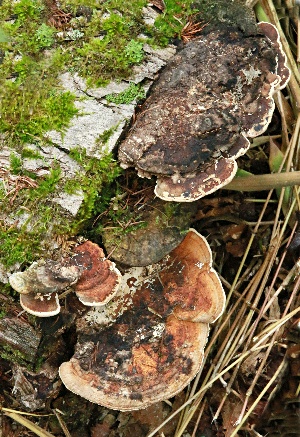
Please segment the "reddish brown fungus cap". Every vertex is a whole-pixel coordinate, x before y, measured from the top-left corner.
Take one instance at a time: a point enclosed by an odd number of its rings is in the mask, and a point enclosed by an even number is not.
[[[106,259],[103,251],[97,244],[87,241],[74,249],[75,254],[73,260],[79,267],[83,268],[83,272],[74,287],[77,296],[82,303],[89,306],[105,305],[116,293],[120,285],[121,275],[114,263]]]
[[[92,325],[90,320],[81,322],[75,354],[70,361],[62,364],[59,371],[62,380],[68,389],[92,402],[123,411],[144,408],[151,404],[173,396],[184,388],[194,377],[200,368],[209,328],[208,323],[214,321],[223,311],[225,299],[223,289],[215,271],[211,268],[211,253],[205,238],[191,230],[180,245],[163,260],[157,264],[143,268],[143,277],[134,278],[134,268],[126,274],[127,282],[121,286],[132,291],[131,297],[127,299],[128,309],[110,326],[97,325],[96,320]]]
[[[212,256],[210,248],[205,238],[194,230],[191,229],[180,245],[172,251],[164,269],[160,275],[160,280],[165,284],[164,289],[164,294],[170,305],[173,305],[173,313],[178,319],[196,322],[212,323],[223,313],[225,301],[225,297],[222,285],[216,272],[212,267]]]
[[[40,317],[48,317],[56,315],[60,312],[60,306],[57,293],[43,294],[44,295],[39,294],[35,294],[31,293],[32,294],[20,294],[20,303],[23,309],[27,312],[33,315]]]
[[[173,201],[191,202],[215,191],[231,181],[237,170],[236,159],[247,151],[250,144],[246,137],[256,137],[266,130],[271,120],[275,105],[272,97],[275,91],[286,85],[290,75],[285,56],[280,43],[277,29],[271,23],[258,23],[256,35],[246,35],[242,32],[231,28],[210,31],[205,28],[202,35],[186,44],[169,62],[152,88],[149,96],[138,113],[133,127],[119,149],[119,159],[123,168],[134,166],[141,177],[157,176],[156,195],[164,200]]]

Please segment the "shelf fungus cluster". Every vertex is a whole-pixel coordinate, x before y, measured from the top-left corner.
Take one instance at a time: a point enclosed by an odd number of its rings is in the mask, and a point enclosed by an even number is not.
[[[61,365],[59,371],[62,381],[69,390],[95,403],[114,409],[125,411],[145,408],[153,403],[170,398],[183,389],[195,376],[201,366],[210,323],[214,322],[223,312],[225,300],[223,288],[216,272],[212,267],[211,251],[205,239],[195,231],[191,229],[180,244],[158,263],[151,266],[132,268],[123,275],[121,285],[116,297],[103,307],[90,309],[77,323],[78,340],[74,356],[70,360]]]
[[[127,137],[122,143],[119,150],[119,159],[123,168],[135,166],[140,177],[158,176],[155,192],[158,197],[168,201],[191,202],[217,190],[231,181],[237,170],[236,159],[247,151],[250,143],[248,139],[262,134],[270,123],[274,108],[273,94],[286,85],[290,74],[280,42],[277,30],[272,24],[262,22],[257,24],[257,34],[248,36],[235,29],[211,30],[205,28],[202,35],[187,43],[169,62],[152,88],[150,95],[141,108]]]
[[[58,292],[72,286],[78,298],[84,305],[93,306],[98,306],[105,305],[116,293],[120,285],[121,275],[114,263],[105,258],[103,250],[97,245],[87,240],[86,242],[76,247],[72,257],[57,261],[50,260],[35,262],[25,271],[12,274],[9,279],[10,284],[14,289],[20,293],[20,303],[24,310],[31,314],[41,317],[47,317],[55,315],[60,312],[60,308],[58,296]]]

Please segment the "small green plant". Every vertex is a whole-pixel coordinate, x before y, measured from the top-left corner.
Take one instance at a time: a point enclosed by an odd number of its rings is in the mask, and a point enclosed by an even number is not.
[[[52,46],[55,40],[54,41],[54,36],[55,30],[51,27],[47,26],[44,22],[38,28],[35,33],[35,38],[40,48],[45,49],[43,48],[48,48]]]
[[[8,42],[9,40],[9,39],[8,35],[4,32],[2,28],[0,28],[0,43]]]
[[[135,64],[136,63],[140,63],[144,58],[143,43],[135,40],[130,40],[130,41],[125,47],[125,55],[129,63]]]
[[[126,104],[130,103],[135,100],[136,101],[140,100],[145,99],[146,95],[145,91],[141,84],[139,84],[131,83],[129,87],[127,89],[120,93],[109,94],[105,97],[107,101],[112,103],[119,104]]]
[[[22,150],[22,154],[21,152],[22,158],[37,159],[43,159],[43,156],[36,150],[25,146]]]
[[[70,156],[83,166],[85,170],[85,175],[79,174],[76,179],[71,181],[67,181],[64,187],[65,191],[71,194],[81,190],[84,195],[84,202],[77,216],[73,229],[80,227],[82,223],[86,223],[91,217],[96,215],[100,212],[102,212],[102,207],[105,207],[107,201],[106,199],[110,200],[111,192],[111,186],[122,171],[113,158],[111,154],[107,154],[100,159],[92,158],[88,158],[85,151],[77,148],[70,151]]]
[[[0,131],[10,133],[12,138],[21,142],[31,141],[34,138],[41,138],[47,130],[54,129],[61,131],[68,126],[70,119],[79,112],[74,104],[75,96],[69,92],[53,91],[43,87],[44,81],[39,78],[35,72],[31,77],[26,77],[21,83],[8,81],[4,82],[0,94],[2,94],[2,101],[0,111],[1,115],[0,124]]]
[[[13,8],[13,12],[16,14],[18,23],[23,23],[28,21],[29,20],[37,20],[44,9],[44,5],[43,5],[42,1],[36,0],[21,0],[15,3],[15,5],[11,5]],[[12,3],[14,2],[9,2]]]
[[[29,193],[29,197],[32,199],[37,199],[48,196],[49,194],[54,192],[57,188],[57,186],[61,178],[61,170],[58,166],[57,168],[51,169],[50,174],[44,177],[44,178],[38,185],[38,187],[33,190],[32,189]]]
[[[34,232],[28,232],[27,227],[23,226],[20,230],[13,226],[8,227],[0,224],[0,258],[3,265],[8,267],[13,265],[17,263],[23,264],[30,263],[34,261],[34,256],[37,251],[39,247],[39,243]]]

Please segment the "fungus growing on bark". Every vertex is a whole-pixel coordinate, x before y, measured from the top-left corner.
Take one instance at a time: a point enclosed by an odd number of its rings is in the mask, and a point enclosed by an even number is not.
[[[24,310],[34,315],[41,317],[46,317],[55,315],[60,312],[60,307],[57,293],[72,285],[79,300],[85,305],[90,306],[105,305],[115,294],[119,287],[121,275],[113,262],[106,260],[102,249],[97,244],[87,241],[74,249],[74,255],[69,258],[58,261],[51,261],[51,260],[35,262],[25,271],[12,274],[9,279],[10,284],[14,289],[20,293],[20,303]]]
[[[80,258],[80,263],[84,268],[82,273],[74,288],[76,295],[83,304],[89,306],[100,306],[106,304],[116,293],[120,285],[121,274],[113,262],[106,259],[103,251],[97,244],[88,241],[75,248],[74,252],[78,255],[74,257],[77,263]]]
[[[9,279],[10,284],[14,289],[20,293],[20,303],[24,310],[34,315],[41,317],[47,317],[55,315],[60,312],[60,307],[57,293],[77,281],[82,270],[77,266],[71,265],[67,262],[57,262],[49,260],[47,261],[34,262],[25,272],[17,272],[11,275]]]
[[[75,354],[70,361],[62,364],[59,370],[62,381],[69,390],[95,403],[111,408],[123,411],[145,408],[151,404],[171,397],[182,390],[194,377],[201,367],[204,348],[208,337],[209,323],[213,322],[222,314],[225,301],[224,291],[216,273],[212,267],[211,251],[205,239],[194,230],[190,230],[178,247],[157,264],[137,269],[144,274],[135,278],[135,269],[129,270],[121,286],[127,293],[126,304],[129,308],[116,318],[110,325],[97,323],[94,311],[92,318],[87,315],[78,324],[78,341]]]
[[[186,44],[172,59],[162,72],[154,86],[150,95],[143,105],[129,134],[120,146],[119,159],[123,168],[135,166],[140,177],[157,176],[156,195],[164,200],[191,202],[217,190],[231,181],[237,170],[236,159],[247,151],[250,143],[246,137],[255,137],[264,132],[270,122],[274,109],[274,101],[272,97],[275,91],[284,87],[289,79],[289,70],[285,63],[286,58],[281,46],[277,29],[271,23],[258,23],[256,35],[245,35],[240,31],[229,28],[220,30],[212,30],[205,28],[202,35]]]
[[[47,294],[60,291],[78,280],[80,273],[80,267],[61,261],[58,262],[50,260],[44,261],[34,262],[28,269],[23,272],[17,272],[12,274],[9,279],[10,285],[17,291],[22,294],[40,293]]]

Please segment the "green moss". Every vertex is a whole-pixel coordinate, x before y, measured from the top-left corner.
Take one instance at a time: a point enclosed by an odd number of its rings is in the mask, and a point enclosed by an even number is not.
[[[43,159],[43,156],[40,154],[35,150],[29,147],[27,147],[25,146],[22,150],[21,154],[22,158],[37,159]]]
[[[11,138],[12,144],[21,143],[43,138],[44,133],[48,130],[57,130],[63,132],[77,111],[74,105],[75,96],[60,89],[58,75],[66,70],[75,71],[86,78],[88,85],[103,85],[112,80],[128,78],[132,72],[132,66],[143,61],[144,57],[142,34],[148,35],[149,41],[156,45],[165,45],[171,37],[178,35],[188,16],[192,11],[191,7],[192,1],[183,2],[167,0],[165,12],[156,20],[154,28],[144,24],[142,8],[147,5],[147,0],[127,0],[97,1],[67,0],[60,2],[62,10],[73,15],[67,31],[76,32],[81,38],[62,40],[58,38],[56,29],[48,24],[48,19],[53,18],[46,2],[39,0],[22,0],[15,2],[4,0],[0,7],[0,18],[3,25],[2,30],[7,37],[0,41],[0,48],[4,53],[3,61],[0,66],[0,132],[7,132]],[[122,103],[127,103],[144,96],[142,90],[135,88],[134,83],[128,93],[110,97]],[[82,15],[78,18],[79,10]]]
[[[75,193],[79,190],[83,191],[84,198],[84,202],[77,215],[76,220],[72,226],[72,232],[74,232],[80,228],[83,223],[87,223],[89,219],[98,214],[102,207],[104,207],[110,199],[112,194],[111,187],[115,180],[121,173],[121,169],[113,158],[111,154],[104,155],[102,159],[90,158],[87,157],[85,151],[77,148],[70,151],[70,156],[82,165],[85,170],[85,175],[79,174],[76,178],[66,182],[64,190],[70,194]]]
[[[133,64],[138,63],[140,63],[144,58],[143,43],[133,39],[129,41],[129,42],[125,47],[125,56],[129,62]]]
[[[0,43],[8,42],[9,40],[9,39],[8,35],[4,32],[2,28],[0,28]]]
[[[30,141],[34,138],[41,138],[46,131],[52,129],[63,131],[68,125],[72,117],[78,112],[74,105],[75,96],[68,92],[63,92],[59,87],[58,75],[63,65],[64,60],[60,49],[55,50],[55,29],[46,24],[45,8],[43,2],[39,0],[22,0],[18,2],[3,1],[0,7],[0,17],[3,23],[3,30],[9,35],[9,41],[5,43],[0,43],[0,47],[4,52],[3,61],[0,66],[0,132],[7,132],[13,144]],[[49,53],[44,50],[50,48],[54,48]]]
[[[27,227],[23,225],[20,230],[15,226],[6,226],[2,225],[0,228],[0,259],[2,264],[6,267],[12,266],[17,263],[25,264],[29,264],[34,261],[36,253],[38,252],[40,245],[40,237],[34,232],[28,232]]]
[[[86,173],[77,175],[74,179],[64,182],[61,177],[61,170],[58,166],[51,169],[50,174],[42,178],[35,179],[38,187],[20,190],[11,205],[9,197],[2,202],[2,210],[13,214],[15,221],[13,225],[7,225],[0,222],[0,262],[8,267],[18,263],[22,265],[28,265],[43,255],[48,247],[52,247],[54,235],[62,235],[66,238],[70,235],[74,235],[83,229],[91,218],[95,216],[104,206],[108,204],[113,192],[111,187],[115,179],[120,175],[121,171],[111,154],[104,156],[101,160],[87,157],[85,152],[74,148],[70,153],[71,157],[81,164]],[[71,194],[81,190],[84,196],[83,204],[75,218],[69,216],[68,213],[64,213],[59,205],[51,202],[51,197],[64,190]],[[15,163],[15,170],[20,170],[21,162],[18,156]]]
[[[143,44],[139,36],[146,28],[142,18],[142,8],[146,5],[147,1],[143,0],[127,0],[119,1],[90,2],[90,17],[84,23],[74,22],[74,27],[78,26],[76,30],[84,34],[83,38],[76,41],[76,45],[72,44],[68,44],[64,55],[70,71],[77,71],[82,76],[86,78],[88,85],[104,85],[111,79],[124,78],[128,77],[131,73],[133,65],[141,62],[144,57]],[[62,6],[73,13],[81,6],[88,6],[87,2],[83,1],[65,1]]]
[[[53,233],[67,233],[68,229],[68,223],[66,219],[63,215],[58,205],[49,202],[52,194],[56,191],[59,186],[61,177],[61,169],[58,167],[52,169],[49,175],[36,180],[37,187],[25,189],[16,192],[13,202],[7,196],[2,202],[2,209],[3,213],[11,214],[14,219],[14,224],[6,224],[0,221],[0,261],[4,266],[8,267],[18,263],[22,265],[26,265],[31,263],[40,256],[47,247],[47,236],[54,225]],[[16,164],[21,164],[18,160]]]
[[[47,48],[51,47],[54,43],[54,36],[55,30],[51,27],[48,26],[44,23],[42,23],[35,32],[35,39],[40,48]]]
[[[145,91],[141,84],[137,84],[131,83],[129,87],[127,89],[120,93],[109,94],[105,97],[108,102],[111,102],[117,104],[126,104],[130,103],[135,100],[136,101],[140,100],[145,99],[146,95]]]
[[[75,97],[69,92],[56,92],[52,90],[48,91],[43,88],[43,81],[34,74],[31,78],[26,78],[22,84],[16,82],[4,81],[1,93],[2,95],[1,108],[0,131],[9,133],[13,139],[22,142],[30,141],[34,138],[41,138],[47,130],[54,129],[61,131],[68,126],[70,119],[79,112],[74,105]]]
[[[4,318],[6,316],[7,312],[3,309],[4,310],[0,310],[0,319]]]
[[[23,353],[16,349],[8,345],[3,345],[1,346],[0,347],[0,357],[10,362],[18,364],[23,366],[30,370],[32,369],[32,366],[27,362],[26,357]]]
[[[74,26],[79,25],[77,30],[85,35],[75,45],[70,43],[65,49],[65,58],[70,71],[76,71],[87,79],[88,85],[104,86],[111,79],[121,79],[128,78],[132,72],[132,65],[141,63],[144,58],[143,44],[145,40],[140,38],[141,34],[148,36],[148,41],[156,46],[167,45],[170,39],[179,35],[190,14],[196,12],[191,8],[192,0],[181,2],[172,0],[166,1],[166,9],[156,21],[154,27],[147,26],[143,20],[143,8],[149,3],[144,0],[119,0],[99,2],[77,1],[63,1],[61,6],[74,14],[81,5],[90,6],[91,19],[84,24],[74,23]]]
[[[22,167],[22,162],[21,158],[14,153],[11,153],[10,156],[10,169],[11,173],[15,175],[20,174]]]
[[[57,188],[57,186],[61,178],[61,170],[58,166],[57,168],[51,169],[50,174],[45,176],[43,180],[38,184],[37,188],[34,189],[29,191],[29,198],[32,200],[40,199],[45,197],[54,192]]]
[[[103,145],[105,146],[108,142],[110,137],[111,137],[118,127],[118,125],[114,126],[110,127],[112,128],[106,130],[101,134],[98,137],[96,141],[97,144]]]

